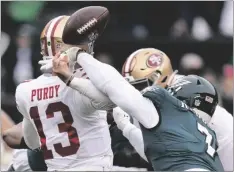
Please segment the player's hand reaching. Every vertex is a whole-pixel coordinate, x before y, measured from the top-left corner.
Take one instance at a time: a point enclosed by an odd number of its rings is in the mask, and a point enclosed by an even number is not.
[[[69,60],[67,55],[65,54],[67,53],[59,53],[61,52],[58,53],[54,56],[52,60],[53,72],[60,74],[62,74],[62,75],[68,72],[69,70],[68,63],[69,65]]]
[[[61,53],[61,57],[63,54],[66,54],[70,63],[75,63],[77,61],[77,57],[80,52],[84,52],[84,50],[82,48],[78,47],[72,47],[67,50],[62,54]]]
[[[83,51],[84,50],[78,47],[72,47],[70,48],[64,52],[60,53],[58,53],[54,56],[52,61],[53,67],[53,72],[57,74],[60,78],[62,80],[68,85],[69,85],[69,83],[73,78],[74,77],[72,71],[74,65],[77,61],[77,57],[78,53]]]
[[[66,53],[67,52],[61,53],[60,52],[58,53],[53,57],[52,62],[52,70],[60,79],[66,83],[70,80],[73,75],[73,74],[69,67],[69,59]]]
[[[65,55],[68,57],[66,60],[70,64],[74,64],[76,62],[78,53],[84,51],[84,50],[78,47],[72,47],[67,50],[66,51],[57,53],[54,58],[59,58],[60,61],[62,58],[63,62],[65,59],[63,59]],[[41,60],[38,62],[41,66],[40,70],[44,73],[48,72],[52,72],[53,65],[52,62],[53,59],[44,59],[46,60]]]
[[[43,60],[39,61],[39,64],[43,66],[39,69],[43,72],[53,71],[55,74],[59,76],[61,80],[62,80],[66,83],[71,79],[73,70],[72,72],[73,67],[77,60],[77,56],[79,52],[83,52],[84,50],[78,47],[72,47],[67,50],[66,51],[57,53],[52,59],[47,60]]]

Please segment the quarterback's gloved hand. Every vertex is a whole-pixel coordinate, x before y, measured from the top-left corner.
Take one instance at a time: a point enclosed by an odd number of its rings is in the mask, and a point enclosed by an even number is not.
[[[80,52],[85,52],[82,48],[76,47],[72,47],[70,48],[64,52],[63,53],[62,52],[60,56],[61,58],[66,55],[68,57],[69,61],[69,62],[73,63],[77,61],[77,57]]]
[[[41,60],[37,63],[41,65],[41,69],[40,67],[41,72],[46,73],[51,73],[52,71],[53,66],[52,63],[52,59],[47,59],[45,60]]]
[[[130,123],[130,116],[128,114],[118,107],[117,107],[113,109],[113,117],[116,123],[118,128],[121,130],[123,130],[128,123]]]
[[[72,47],[70,48],[64,52],[60,54],[59,52],[59,58],[61,59],[65,56],[67,56],[71,66],[73,66],[73,64],[77,61],[77,57],[79,52],[84,52],[84,50],[78,47]],[[54,59],[50,58],[52,59],[47,59],[41,60],[37,63],[41,65],[41,66],[40,70],[44,73],[52,72],[53,68],[53,62],[52,60]]]

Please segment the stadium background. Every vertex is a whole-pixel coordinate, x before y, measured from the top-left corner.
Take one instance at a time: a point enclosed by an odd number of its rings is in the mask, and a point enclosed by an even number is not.
[[[18,1],[13,2],[1,2],[2,19],[1,32],[1,103],[2,109],[8,113],[15,123],[19,123],[22,119],[15,106],[14,95],[16,86],[23,81],[29,79],[38,77],[41,74],[37,62],[41,59],[40,50],[40,33],[47,22],[54,17],[61,15],[68,15],[80,8],[91,5],[99,5],[107,7],[111,14],[111,18],[107,27],[104,33],[96,43],[95,50],[95,57],[104,62],[111,64],[120,71],[123,64],[128,55],[139,48],[146,47],[155,47],[165,52],[171,59],[174,69],[179,69],[179,73],[184,74],[194,73],[203,76],[212,82],[218,88],[220,99],[220,103],[233,115],[233,2],[151,2],[74,2]],[[11,150],[8,150],[3,157],[2,165],[7,164],[10,159]]]

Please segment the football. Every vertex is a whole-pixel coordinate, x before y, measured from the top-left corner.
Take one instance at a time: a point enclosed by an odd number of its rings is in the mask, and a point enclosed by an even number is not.
[[[63,31],[62,39],[65,44],[78,45],[84,42],[88,41],[89,37],[91,33],[97,33],[96,37],[100,36],[101,34],[104,30],[108,22],[110,14],[107,8],[100,6],[88,6],[90,7],[85,7],[78,10],[74,13],[71,15],[66,24]]]

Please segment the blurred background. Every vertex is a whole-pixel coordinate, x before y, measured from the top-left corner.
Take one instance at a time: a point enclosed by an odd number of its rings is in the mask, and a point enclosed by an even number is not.
[[[95,57],[101,61],[111,64],[120,71],[124,62],[128,55],[139,48],[150,47],[158,48],[166,53],[171,59],[174,69],[178,69],[180,74],[197,74],[203,76],[214,84],[217,88],[220,98],[220,105],[227,109],[233,115],[233,1],[219,2],[220,1],[195,2],[96,2],[73,2],[66,1],[62,2],[30,1],[13,1],[11,2],[1,2],[1,17],[2,21],[1,40],[1,102],[2,109],[8,113],[15,123],[19,123],[23,119],[16,109],[14,96],[16,87],[19,83],[25,80],[38,77],[41,74],[37,62],[41,59],[40,50],[40,33],[48,21],[59,15],[68,15],[80,8],[91,5],[99,5],[107,7],[111,14],[111,19],[104,33],[96,43],[95,50]]]

